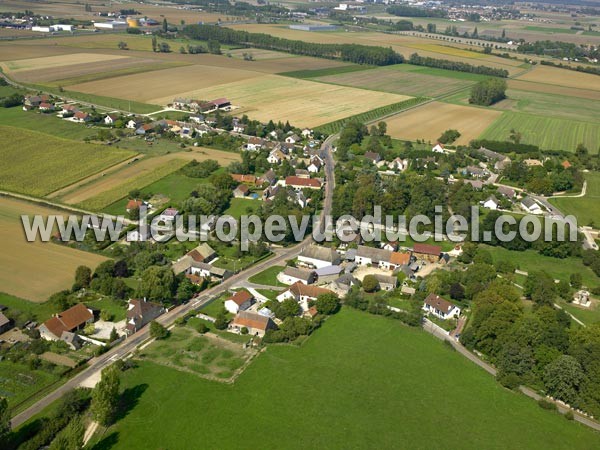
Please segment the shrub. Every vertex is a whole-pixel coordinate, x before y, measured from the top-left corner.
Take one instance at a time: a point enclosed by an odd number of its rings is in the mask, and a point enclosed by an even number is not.
[[[169,331],[163,326],[157,322],[153,320],[150,324],[150,335],[152,338],[159,339],[164,339],[168,337],[169,335]]]
[[[538,401],[538,405],[543,409],[550,410],[557,410],[557,407],[555,403],[544,398],[540,398]]]
[[[574,415],[573,411],[569,410],[564,414],[564,417],[568,420],[572,421],[575,418]]]
[[[246,327],[243,327],[241,330],[241,334],[243,335],[247,335],[249,331],[248,330]]]

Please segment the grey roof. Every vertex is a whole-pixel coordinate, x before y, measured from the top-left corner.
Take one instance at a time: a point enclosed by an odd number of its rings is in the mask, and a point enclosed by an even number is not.
[[[535,205],[537,205],[537,203],[530,197],[528,197],[521,200],[521,204],[528,208],[530,208]]]
[[[382,249],[364,246],[358,246],[357,252],[356,256],[359,257],[368,258],[376,262],[382,261],[389,262],[393,252],[389,250]]]
[[[315,245],[311,245],[303,250],[300,255],[301,256],[307,258],[323,261],[325,261],[333,263],[339,259],[339,254],[334,250],[330,248]]]
[[[7,317],[2,313],[0,313],[0,327],[1,327],[10,323],[10,319]]]
[[[397,278],[393,276],[391,276],[380,274],[374,274],[375,277],[379,283],[388,284],[395,286],[397,285]]]
[[[476,150],[476,152],[484,156],[489,160],[502,160],[506,157],[505,156],[501,154],[485,148],[486,147],[480,147],[480,148]]]
[[[499,193],[507,197],[511,198],[515,196],[515,190],[511,188],[505,186],[501,186],[497,188],[498,193]]]
[[[333,266],[328,266],[321,268],[316,269],[315,271],[318,276],[325,276],[336,275],[342,272],[342,267],[338,265],[331,265]]]
[[[358,283],[358,281],[355,277],[348,273],[341,275],[335,282],[336,284],[341,285],[350,286],[354,285]]]
[[[497,204],[499,203],[497,198],[493,195],[493,194],[489,196],[485,201],[486,202],[491,200],[492,201],[496,203]]]
[[[357,252],[357,249],[352,248],[347,250],[344,256],[346,260],[353,261],[355,260]]]
[[[288,276],[302,280],[309,282],[313,277],[315,272],[311,270],[302,269],[288,266],[284,269],[283,273]]]

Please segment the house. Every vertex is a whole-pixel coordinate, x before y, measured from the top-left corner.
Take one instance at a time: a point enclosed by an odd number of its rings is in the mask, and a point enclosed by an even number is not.
[[[67,115],[71,115],[78,111],[78,107],[72,104],[65,104],[61,106],[61,112],[60,112],[63,117]]]
[[[446,153],[446,151],[444,147],[444,144],[438,142],[432,149],[432,152],[437,153]]]
[[[373,152],[369,152],[369,151],[364,154],[364,156],[365,158],[374,164],[377,165],[382,161],[381,155],[379,153]]]
[[[463,170],[463,174],[472,176],[473,177],[477,178],[481,178],[485,176],[489,173],[485,169],[475,166],[468,166]]]
[[[290,267],[288,266],[282,271],[277,275],[277,279],[282,283],[287,285],[291,285],[299,282],[306,285],[314,283],[317,279],[315,271],[300,268]]]
[[[254,297],[247,290],[243,289],[236,292],[231,296],[224,302],[224,306],[227,311],[233,314],[237,314],[241,311],[247,310],[254,302]]]
[[[370,265],[378,267],[382,269],[390,270],[394,270],[403,265],[407,264],[410,260],[410,253],[401,253],[389,250],[359,245],[356,252],[355,261],[358,265]]]
[[[245,198],[250,192],[248,186],[244,184],[239,184],[238,187],[233,190],[233,194],[235,198]]]
[[[285,138],[285,142],[289,144],[295,144],[301,141],[301,139],[298,135],[294,134],[290,135]]]
[[[283,302],[287,299],[293,299],[297,301],[303,311],[307,311],[309,308],[309,302],[316,301],[319,295],[328,294],[334,294],[331,290],[311,285],[306,285],[300,282],[298,282],[293,284],[290,288],[276,297],[279,302]]]
[[[264,139],[257,137],[251,136],[248,140],[246,144],[246,150],[251,151],[256,151],[260,150],[264,146],[265,146],[266,142]]]
[[[532,198],[531,197],[527,197],[527,198],[522,199],[520,203],[521,207],[526,211],[532,214],[539,214],[543,213],[543,211],[539,204]]]
[[[257,180],[257,178],[253,175],[234,174],[230,174],[232,178],[233,179],[237,182],[239,183],[255,185]]]
[[[104,119],[104,123],[107,125],[114,125],[114,123],[118,120],[120,116],[116,114],[107,114],[105,118]]]
[[[140,127],[136,129],[135,134],[139,135],[143,135],[151,133],[155,131],[155,124],[149,123],[151,124],[144,124],[140,126]]]
[[[43,323],[39,328],[40,336],[47,340],[60,340],[64,332],[75,332],[81,330],[89,323],[93,323],[94,319],[92,311],[86,307],[83,303],[79,303],[74,306],[61,313],[55,315]]]
[[[543,166],[543,162],[537,159],[526,159],[523,161],[526,166],[529,167]]]
[[[191,115],[188,119],[198,124],[202,124],[205,123],[205,116],[200,114],[195,114],[197,115]]]
[[[423,310],[441,319],[445,320],[453,318],[460,316],[461,311],[460,308],[450,302],[439,296],[431,292],[426,298],[423,306]]]
[[[388,168],[392,170],[397,170],[401,172],[406,171],[409,165],[409,160],[407,159],[403,159],[399,157],[397,157],[392,161],[388,164]]]
[[[334,249],[315,245],[310,245],[302,250],[297,259],[300,264],[318,269],[320,268],[339,264],[341,257]]]
[[[284,189],[279,185],[275,185],[273,186],[269,186],[263,191],[262,196],[263,201],[269,201],[273,200],[277,193],[282,189]]]
[[[310,138],[313,134],[313,130],[306,128],[304,129],[303,129],[301,133],[304,138]]]
[[[185,256],[188,256],[197,262],[202,262],[206,263],[212,261],[217,255],[216,251],[206,243],[201,243],[196,247],[188,252]]]
[[[287,156],[279,149],[275,149],[273,150],[272,150],[267,158],[267,160],[270,164],[277,165],[281,163],[282,161],[287,159]]]
[[[220,98],[209,102],[217,109],[225,109],[231,106],[231,102],[228,99],[224,98]]]
[[[173,101],[172,105],[174,108],[181,109],[187,108],[190,105],[191,101],[190,99],[182,98],[175,98]]]
[[[381,274],[374,274],[374,276],[377,280],[379,284],[379,288],[382,290],[387,291],[393,290],[397,285],[397,278],[394,276],[387,275]]]
[[[254,336],[263,337],[267,330],[277,328],[269,316],[247,311],[240,311],[236,316],[230,326],[230,330],[240,333],[242,333],[243,328],[247,330],[249,335]]]
[[[310,163],[307,167],[307,170],[311,173],[318,173],[321,169],[324,163],[322,159],[318,156],[313,156],[310,161]]]
[[[516,194],[514,189],[504,186],[499,186],[497,190],[498,193],[512,200],[515,196]]]
[[[193,264],[204,264],[209,267],[208,262],[212,261],[217,255],[214,249],[212,249],[207,243],[200,243],[198,246],[191,250],[182,257],[172,264],[172,271],[177,275],[181,273],[193,274],[197,275],[204,270],[204,266],[198,268]],[[210,268],[201,276],[210,276]]]
[[[304,169],[295,169],[295,175],[300,178],[306,178],[306,179],[310,178],[310,173],[308,170]]]
[[[225,280],[234,274],[229,270],[216,267],[204,262],[199,262],[185,258],[183,258],[171,267],[176,274],[184,272],[188,275],[195,275],[199,277],[208,278],[218,280]]]
[[[464,184],[470,184],[474,191],[475,190],[481,190],[483,187],[483,182],[480,180],[462,180]]]
[[[143,123],[144,122],[140,119],[130,119],[126,124],[126,128],[131,129],[137,129],[141,127]]]
[[[295,150],[295,148],[294,144],[289,143],[285,142],[278,143],[278,145],[279,148],[284,154],[289,155]]]
[[[271,186],[275,184],[277,180],[277,176],[273,170],[269,169],[261,178],[263,182],[263,183],[267,183]]]
[[[82,123],[87,122],[91,120],[91,116],[87,113],[82,111],[77,111],[74,113],[73,120]]]
[[[74,351],[80,349],[83,345],[84,342],[78,334],[66,331],[62,333],[60,340],[66,343],[69,348]]]
[[[43,103],[40,103],[39,108],[40,111],[52,111],[55,109],[53,104],[45,102],[41,102]]]
[[[436,262],[439,260],[442,250],[440,246],[433,245],[429,244],[419,243],[415,243],[413,247],[413,256],[418,260],[422,260],[432,262]]]
[[[311,189],[321,189],[322,185],[318,179],[310,179],[302,178],[295,176],[288,176],[285,180],[285,186],[289,186],[296,190],[301,190],[306,188]]]
[[[328,285],[328,286],[336,295],[343,296],[347,295],[351,290],[353,286],[357,285],[360,282],[350,274],[343,274],[338,278]]]
[[[243,133],[245,130],[245,126],[243,123],[242,124],[238,118],[234,118],[232,121],[232,131],[236,133]]]
[[[495,196],[493,195],[492,195],[486,199],[483,203],[483,207],[487,209],[493,210],[497,210],[499,206],[499,202]]]
[[[505,156],[501,154],[488,149],[484,147],[480,147],[479,149],[475,150],[475,152],[483,156],[489,161],[501,161],[505,159],[506,158]]]
[[[392,252],[397,250],[398,248],[398,242],[396,241],[392,242],[381,242],[380,244],[380,248],[386,250],[392,251]]]
[[[317,278],[320,283],[324,283],[333,281],[338,278],[344,269],[339,265],[332,265],[330,266],[322,267],[315,270]]]
[[[566,160],[562,162],[561,165],[565,170],[571,167],[572,166],[570,162],[567,160]]]
[[[139,209],[144,203],[143,201],[134,199],[130,199],[127,204],[126,207],[126,212],[128,212],[128,213],[135,209]]]
[[[173,222],[176,218],[179,213],[178,209],[173,208],[169,207],[171,208],[167,208],[158,216],[158,220],[164,222]]]
[[[165,312],[165,310],[161,304],[147,301],[144,297],[144,299],[129,299],[128,308],[126,315],[126,319],[127,321],[125,330],[128,335],[134,334],[147,324],[154,320]]]
[[[303,192],[301,191],[296,191],[295,190],[294,195],[290,196],[290,200],[297,202],[301,208],[305,208],[308,204],[310,202],[310,198],[307,199]]]
[[[12,321],[2,313],[0,311],[0,334],[4,333],[6,332],[12,328]]]

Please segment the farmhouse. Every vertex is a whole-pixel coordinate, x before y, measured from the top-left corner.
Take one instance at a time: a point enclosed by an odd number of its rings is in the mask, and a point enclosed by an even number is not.
[[[432,245],[431,244],[415,243],[413,249],[413,256],[418,260],[423,260],[431,262],[437,262],[440,258],[442,250],[440,246]]]
[[[128,305],[127,316],[126,333],[129,335],[133,334],[165,312],[165,310],[160,304],[148,301],[145,299],[130,299]]]
[[[315,271],[311,270],[304,269],[292,267],[287,267],[277,275],[277,279],[282,283],[287,285],[291,285],[295,283],[299,282],[306,285],[313,284],[316,280],[316,276]]]
[[[487,209],[493,210],[497,210],[499,206],[499,202],[495,196],[493,195],[492,195],[486,199],[483,203],[483,207]]]
[[[76,111],[73,116],[73,120],[82,123],[87,122],[91,120],[91,116],[87,113],[82,111]]]
[[[256,176],[252,175],[238,174],[231,174],[232,179],[236,181],[236,182],[248,184],[255,185],[257,180]]]
[[[363,266],[370,265],[376,266],[383,269],[392,270],[396,269],[401,266],[407,264],[410,260],[410,253],[404,253],[394,252],[390,250],[364,246],[359,245],[356,252],[355,261],[358,264]]]
[[[94,319],[93,312],[83,304],[79,303],[74,306],[61,313],[57,314],[43,323],[39,328],[40,336],[47,340],[55,340],[62,339],[63,332],[73,332],[81,330],[89,323],[93,323]]]
[[[247,310],[253,303],[254,299],[253,295],[246,290],[242,290],[238,291],[231,296],[224,302],[224,306],[227,311],[233,314],[238,314],[238,312]]]
[[[104,119],[104,123],[107,125],[114,125],[115,122],[119,119],[119,115],[115,114],[107,114],[105,118]]]
[[[423,310],[434,315],[439,318],[445,320],[459,316],[461,312],[460,308],[450,302],[439,296],[431,292],[426,298],[423,306]]]
[[[497,190],[498,193],[508,198],[509,199],[513,199],[515,196],[515,190],[511,188],[504,186],[499,186]]]
[[[270,317],[256,313],[247,311],[240,311],[236,316],[230,326],[230,330],[241,334],[244,328],[247,330],[249,335],[263,337],[267,330],[277,328]]]
[[[308,303],[316,300],[319,295],[328,294],[332,294],[332,290],[310,285],[306,285],[300,282],[297,282],[281,294],[276,297],[279,302],[283,302],[287,299],[293,299],[297,301],[302,309],[302,311],[307,311],[309,308]]]
[[[374,274],[374,276],[377,280],[379,284],[379,288],[382,290],[387,291],[393,290],[397,285],[397,278],[393,276],[381,274]]]
[[[194,270],[194,264],[206,264],[212,260],[216,257],[216,253],[207,243],[201,243],[195,248],[191,250],[172,265],[173,272],[177,275],[181,273],[196,274],[202,270],[202,268],[196,268],[199,270]],[[204,276],[210,276],[210,270],[208,270],[208,274]]]
[[[311,189],[321,189],[322,186],[320,181],[317,179],[310,179],[302,178],[295,176],[288,176],[285,180],[285,186],[289,186],[296,190],[301,190],[306,188]]]
[[[239,184],[233,191],[233,196],[236,198],[245,198],[250,192],[248,186],[244,184]]]
[[[533,198],[529,197],[522,199],[520,204],[523,209],[528,212],[532,214],[540,214],[543,212],[541,207],[540,206]]]
[[[341,259],[339,254],[333,249],[314,245],[310,245],[302,251],[298,257],[298,262],[303,265],[319,269],[320,268],[339,264]]]

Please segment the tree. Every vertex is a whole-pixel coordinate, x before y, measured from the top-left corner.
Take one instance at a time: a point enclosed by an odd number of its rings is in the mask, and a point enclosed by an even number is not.
[[[171,50],[169,44],[164,42],[161,42],[158,47],[159,51],[160,52],[165,53],[169,53]]]
[[[317,311],[321,314],[325,314],[327,315],[334,314],[338,310],[340,305],[338,296],[332,293],[328,293],[326,294],[322,294],[317,297],[316,304]]]
[[[506,81],[498,78],[489,78],[479,82],[472,87],[469,103],[485,106],[489,106],[507,97],[505,94],[507,87]]]
[[[151,321],[150,324],[150,336],[153,338],[158,340],[165,339],[169,336],[169,332],[164,326],[159,323],[155,321]]]
[[[109,341],[112,342],[116,341],[119,337],[119,336],[115,327],[114,326],[110,334]]]
[[[75,282],[72,290],[77,290],[89,287],[91,280],[92,271],[88,266],[81,266],[77,267],[75,274]]]
[[[228,321],[224,313],[223,312],[219,312],[216,317],[216,319],[214,323],[216,329],[221,330],[222,330],[226,329],[228,325]]]
[[[172,271],[169,267],[151,266],[142,272],[141,282],[138,288],[137,293],[139,297],[144,297],[151,300],[170,301],[172,298],[175,286],[175,279]]]
[[[10,433],[11,429],[10,421],[11,419],[8,407],[8,402],[6,398],[0,396],[0,446],[3,447]]]
[[[50,446],[50,450],[79,450],[83,448],[85,429],[83,421],[79,414],[71,419],[66,427],[59,433]]]
[[[163,21],[162,28],[162,30],[165,34],[168,30],[168,23],[166,18],[164,18]]]
[[[127,50],[128,48],[128,46],[126,42],[122,41],[121,40],[118,44],[118,48],[121,50]]]
[[[119,389],[120,381],[118,371],[115,366],[110,366],[102,370],[101,379],[96,386],[92,394],[91,412],[94,419],[102,426],[110,426],[113,422],[117,411],[119,400]]]
[[[362,286],[365,292],[371,293],[376,291],[379,287],[379,283],[377,279],[374,275],[369,274],[365,276],[362,282]]]
[[[582,277],[581,273],[577,272],[570,274],[570,284],[573,288],[577,289],[581,288],[582,284]]]
[[[522,133],[514,129],[511,129],[510,132],[509,138],[513,143],[518,144],[519,144],[522,138]]]
[[[192,298],[196,291],[194,284],[186,277],[179,285],[178,287],[176,296],[178,301],[180,303],[188,300]]]
[[[286,318],[296,316],[299,312],[299,306],[298,302],[294,299],[285,299],[280,305],[276,312],[277,317],[282,320],[285,320]]]
[[[157,40],[156,36],[152,36],[152,48],[153,52],[156,52],[158,47]]]
[[[580,391],[585,383],[586,377],[580,364],[573,356],[567,355],[563,355],[547,365],[544,372],[544,383],[549,395],[559,399],[573,406],[577,406],[579,401]]]

